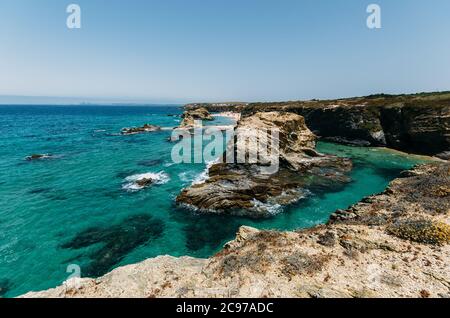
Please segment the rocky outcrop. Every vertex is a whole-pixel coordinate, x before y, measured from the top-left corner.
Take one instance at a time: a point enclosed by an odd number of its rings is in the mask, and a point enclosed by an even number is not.
[[[31,155],[26,157],[25,159],[28,161],[40,160],[44,159],[48,159],[53,158],[53,155],[49,154],[33,154]]]
[[[336,187],[350,181],[346,175],[351,169],[352,165],[349,159],[321,154],[314,150],[316,137],[306,126],[303,117],[292,113],[269,112],[267,113],[257,113],[241,120],[236,128],[234,140],[228,147],[222,158],[222,162],[212,165],[208,170],[209,177],[206,181],[183,190],[177,198],[177,203],[193,207],[204,213],[213,213],[243,215],[254,217],[267,217],[279,212],[283,206],[293,203],[306,196],[312,187]],[[248,149],[245,160],[239,163],[240,153],[244,149]],[[279,144],[277,148],[271,141],[273,131],[278,131],[278,136],[272,140]],[[255,161],[250,160],[251,154],[262,148],[269,150],[259,152],[254,157]],[[228,161],[230,157],[234,158],[233,162]]]
[[[195,121],[198,120],[213,120],[213,117],[206,108],[201,107],[199,108],[186,110],[182,115],[182,119],[183,119],[179,127],[180,128],[193,128],[195,125]]]
[[[27,294],[23,297],[286,297],[338,298],[343,297],[365,298],[372,297],[450,297],[450,194],[450,164],[440,163],[420,166],[409,172],[408,176],[394,180],[384,193],[366,198],[351,208],[336,212],[328,224],[291,232],[264,231],[242,226],[234,241],[227,243],[221,251],[209,259],[197,259],[189,257],[178,258],[163,256],[119,268],[100,278],[72,280],[57,288],[41,292]]]
[[[136,191],[147,188],[153,185],[157,185],[166,183],[170,178],[164,171],[157,173],[146,173],[133,175],[125,178],[126,183],[121,187],[124,189],[130,191]]]
[[[360,145],[383,146],[407,152],[430,155],[434,155],[450,150],[450,91],[441,93],[424,93],[412,95],[375,95],[366,97],[334,100],[325,100],[299,101],[272,103],[258,103],[242,104],[236,107],[244,116],[263,111],[288,111],[304,116],[308,127],[321,137],[337,142]],[[210,106],[203,104],[204,108],[217,110],[218,106],[214,104]]]
[[[444,160],[450,160],[450,151],[445,151],[447,152],[443,152],[436,155],[437,158]]]
[[[141,127],[137,127],[125,128],[122,129],[121,134],[126,135],[132,135],[136,134],[152,132],[159,131],[162,129],[160,126],[152,125],[150,124],[146,124]]]

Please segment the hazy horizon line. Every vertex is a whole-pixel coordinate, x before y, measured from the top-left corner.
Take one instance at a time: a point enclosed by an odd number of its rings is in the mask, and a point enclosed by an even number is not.
[[[0,105],[65,105],[71,106],[94,105],[134,105],[138,106],[163,105],[169,105],[178,106],[187,104],[204,103],[247,103],[270,102],[302,101],[313,100],[326,100],[345,99],[363,97],[374,95],[407,95],[441,93],[450,92],[450,90],[422,91],[398,93],[386,92],[370,93],[372,94],[329,98],[301,98],[295,99],[257,100],[250,101],[236,100],[231,99],[227,100],[213,100],[206,98],[204,100],[184,98],[167,98],[155,99],[119,97],[87,97],[65,96],[45,96],[23,95],[0,95]]]

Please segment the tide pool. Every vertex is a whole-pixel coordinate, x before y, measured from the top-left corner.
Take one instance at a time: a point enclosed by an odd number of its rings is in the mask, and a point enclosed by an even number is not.
[[[123,127],[140,126],[146,123],[167,127],[178,126],[180,118],[168,115],[180,115],[180,107],[165,105],[144,107],[104,106],[0,106],[0,293],[5,297],[13,297],[30,291],[50,288],[61,284],[71,273],[66,272],[68,265],[77,264],[81,269],[81,276],[100,276],[116,267],[137,262],[160,255],[209,257],[219,250],[225,242],[233,239],[239,226],[246,225],[267,229],[289,230],[314,226],[327,221],[329,215],[337,209],[347,208],[365,196],[383,191],[389,182],[401,171],[423,161],[417,157],[405,155],[382,149],[352,147],[322,142],[318,142],[318,151],[353,158],[352,183],[337,191],[314,190],[307,199],[286,208],[284,212],[270,219],[258,220],[226,216],[205,216],[176,206],[174,200],[179,191],[199,178],[205,169],[205,164],[174,164],[171,159],[172,144],[166,140],[172,132],[165,130],[141,135],[123,136],[119,134]],[[157,185],[138,191],[131,191],[127,185],[133,176],[150,173],[163,176]],[[26,157],[34,153],[53,154],[51,159],[27,161]],[[227,117],[207,124],[226,125],[232,122]]]

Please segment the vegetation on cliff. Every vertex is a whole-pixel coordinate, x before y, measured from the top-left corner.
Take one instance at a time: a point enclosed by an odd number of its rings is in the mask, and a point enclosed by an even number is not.
[[[232,106],[224,106],[228,111],[233,110],[241,112],[245,117],[257,112],[286,111],[295,113],[305,117],[306,123],[311,130],[321,137],[330,139],[333,141],[361,145],[384,146],[408,152],[432,155],[443,154],[450,149],[450,92],[439,92],[435,93],[427,93],[396,95],[380,94],[363,97],[328,100],[293,101],[240,104]],[[220,111],[218,104],[201,104],[211,111]]]

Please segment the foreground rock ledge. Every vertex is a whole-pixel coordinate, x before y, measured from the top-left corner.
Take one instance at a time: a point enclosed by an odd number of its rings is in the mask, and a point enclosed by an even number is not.
[[[322,189],[335,189],[348,183],[350,179],[346,174],[351,170],[352,164],[350,159],[321,154],[314,149],[316,145],[316,137],[306,126],[304,118],[296,114],[285,112],[255,113],[239,121],[236,130],[235,145],[228,145],[222,161],[226,162],[227,154],[233,152],[233,158],[238,158],[238,149],[246,149],[245,142],[250,139],[254,140],[247,149],[258,149],[258,144],[266,145],[268,149],[272,149],[272,131],[276,129],[279,134],[279,156],[276,156],[276,169],[269,174],[264,169],[271,165],[275,166],[269,154],[259,153],[257,163],[217,163],[208,168],[208,178],[205,182],[193,185],[183,190],[177,198],[177,203],[193,207],[203,213],[244,215],[255,218],[268,217],[279,212],[282,207],[295,202],[305,197],[311,188]]]
[[[292,232],[262,231],[247,227],[241,227],[235,240],[225,245],[222,251],[209,259],[198,259],[187,257],[178,258],[163,256],[132,265],[121,267],[98,279],[81,279],[47,291],[27,294],[21,297],[415,297],[450,297],[450,234],[448,230],[450,207],[450,164],[441,163],[421,166],[405,174],[403,178],[394,180],[384,193],[367,198],[347,210],[335,213],[328,224],[309,229]],[[407,230],[412,221],[440,225],[439,230],[423,231],[419,227],[416,232]],[[403,236],[402,225],[406,229],[405,233],[410,235]]]

